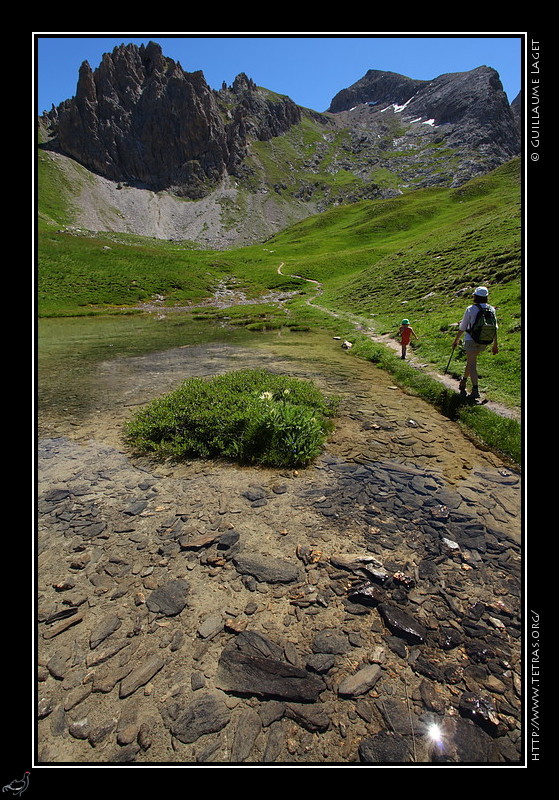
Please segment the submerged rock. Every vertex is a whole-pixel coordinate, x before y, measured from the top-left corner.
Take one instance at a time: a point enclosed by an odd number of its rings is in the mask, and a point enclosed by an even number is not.
[[[477,695],[471,692],[465,692],[461,697],[459,703],[459,709],[461,713],[486,728],[495,729],[499,726],[499,718],[494,705],[491,699]]]
[[[182,579],[178,579],[167,582],[153,591],[146,603],[150,611],[168,616],[174,616],[180,613],[184,608],[186,604],[186,597],[189,590],[189,586],[188,582]]]
[[[406,763],[412,761],[412,752],[410,744],[405,737],[386,731],[382,731],[377,734],[369,738],[362,741],[359,746],[359,755],[361,762],[368,763]]]
[[[215,684],[224,691],[273,698],[278,698],[295,702],[315,702],[326,687],[321,678],[305,669],[294,666],[283,659],[283,649],[260,635],[256,637],[240,634],[236,641],[221,652]]]
[[[207,693],[189,703],[186,707],[170,725],[170,732],[180,741],[186,744],[195,742],[202,736],[217,732],[224,728],[230,721],[231,713],[222,698],[213,693]]]
[[[366,693],[375,685],[381,676],[382,670],[378,664],[373,664],[364,667],[354,674],[348,676],[342,681],[338,687],[338,694],[341,696],[355,697]]]
[[[238,572],[242,574],[253,576],[256,580],[266,583],[292,583],[300,580],[300,572],[296,565],[286,560],[264,555],[248,555],[240,554],[233,557],[233,562]]]
[[[355,603],[359,603],[367,605],[375,606],[383,602],[386,598],[386,593],[377,586],[369,582],[360,585],[353,589],[348,595],[349,600]]]
[[[421,643],[425,642],[427,635],[427,629],[411,615],[396,606],[383,603],[377,606],[387,626],[394,634],[403,638],[412,643]]]
[[[293,666],[283,661],[253,657],[236,650],[223,651],[219,661],[216,685],[223,691],[267,697],[281,698],[297,702],[316,701],[319,695],[325,688],[324,683],[305,670]]]

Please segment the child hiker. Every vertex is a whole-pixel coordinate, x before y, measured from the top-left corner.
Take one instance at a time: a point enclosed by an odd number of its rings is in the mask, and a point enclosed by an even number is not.
[[[412,334],[417,340],[418,338],[410,324],[408,319],[403,319],[401,325],[399,329],[399,333],[401,340],[401,358],[404,359],[406,358],[407,347],[410,341]]]

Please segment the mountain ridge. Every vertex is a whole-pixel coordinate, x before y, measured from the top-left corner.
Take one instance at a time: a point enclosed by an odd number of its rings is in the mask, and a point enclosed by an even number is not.
[[[159,219],[169,204],[182,224],[157,226],[147,210],[137,225],[149,231],[170,231],[170,238],[195,238],[202,247],[228,247],[264,239],[294,221],[341,203],[394,196],[413,189],[439,185],[460,185],[472,177],[486,173],[520,153],[519,125],[494,69],[484,66],[467,73],[450,73],[429,81],[418,81],[397,74],[371,70],[359,81],[336,95],[326,113],[298,107],[290,98],[258,87],[242,72],[231,85],[214,91],[207,84],[202,72],[186,72],[178,63],[164,56],[160,46],[152,41],[147,46],[121,45],[105,55],[94,71],[86,61],[80,66],[76,95],[38,118],[45,148],[86,168],[103,191],[98,193],[100,230],[125,230],[126,208],[134,205],[116,194],[119,189],[154,192],[158,202],[148,204]],[[83,193],[72,197],[78,223],[88,216]],[[191,202],[160,203],[162,194]],[[102,199],[111,181],[110,206]]]

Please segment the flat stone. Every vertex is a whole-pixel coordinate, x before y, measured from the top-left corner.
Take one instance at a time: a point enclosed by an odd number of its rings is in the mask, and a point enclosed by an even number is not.
[[[290,583],[298,581],[301,578],[299,569],[291,562],[265,555],[247,555],[239,554],[232,559],[238,573],[252,575],[257,581],[268,583]]]
[[[55,706],[55,702],[53,697],[49,695],[43,695],[39,696],[37,706],[37,715],[38,719],[43,719],[53,712]]]
[[[104,664],[100,669],[95,671],[92,687],[92,691],[106,694],[112,691],[114,687],[130,673],[132,668],[128,665],[111,665]]]
[[[143,500],[139,500],[132,503],[122,511],[127,515],[132,516],[136,516],[142,513],[148,505],[147,501]]]
[[[123,639],[109,643],[105,648],[94,653],[88,654],[86,658],[86,666],[89,667],[96,666],[103,663],[126,647],[130,646],[130,639]]]
[[[99,535],[105,531],[107,527],[106,522],[102,521],[87,525],[81,528],[79,532],[82,537],[86,539],[91,539]]]
[[[45,630],[42,635],[44,639],[51,639],[63,633],[71,627],[81,622],[84,618],[80,615],[75,615]]]
[[[394,698],[385,697],[374,701],[377,709],[385,721],[387,729],[393,731],[397,734],[405,736],[412,736],[420,730],[420,725],[419,720],[416,715],[411,712],[408,704],[405,700],[401,700]]]
[[[219,539],[220,535],[218,532],[204,535],[194,536],[186,534],[181,536],[179,540],[180,548],[186,550],[192,549],[193,550],[197,550],[212,545],[215,541]]]
[[[56,652],[49,660],[47,664],[47,668],[49,672],[54,678],[62,680],[70,667],[69,660],[69,655],[65,653]]]
[[[122,623],[119,617],[113,614],[106,617],[100,623],[92,632],[89,640],[90,648],[94,649],[109,636],[121,627]]]
[[[72,736],[77,739],[83,740],[87,739],[90,733],[91,729],[91,724],[88,718],[83,718],[83,719],[75,721],[69,724],[68,730],[71,735]]]
[[[243,762],[250,756],[256,739],[262,728],[262,721],[257,712],[253,709],[249,708],[242,712],[237,721],[231,749],[231,763],[239,763]]]
[[[199,627],[198,630],[198,635],[204,639],[211,639],[224,629],[224,623],[221,615],[214,615],[205,619]]]
[[[477,695],[472,692],[464,692],[461,696],[459,702],[459,709],[462,715],[470,717],[475,723],[485,725],[489,728],[496,728],[499,724],[499,719],[492,698]]]
[[[217,732],[226,726],[230,720],[230,712],[225,703],[217,694],[207,693],[192,701],[170,726],[171,734],[185,744],[194,742],[202,736]]]
[[[487,763],[494,760],[492,753],[494,739],[486,732],[471,720],[459,717],[453,718],[446,717],[442,725],[442,739],[444,747],[435,749],[431,757],[433,763],[453,762],[460,763],[471,763],[476,764]]]
[[[77,686],[75,689],[69,691],[64,703],[64,707],[65,711],[69,711],[85,699],[91,694],[92,688],[91,684]]]
[[[310,656],[307,660],[306,664],[307,668],[314,672],[321,674],[328,672],[335,664],[335,654],[326,654],[318,653]]]
[[[144,685],[165,666],[165,661],[156,655],[153,655],[148,658],[131,672],[122,680],[119,693],[119,698],[125,698],[132,694],[139,688]]]
[[[234,546],[239,540],[240,536],[236,531],[232,530],[220,536],[217,545],[217,550],[223,550],[228,549]]]
[[[344,654],[350,651],[352,647],[346,635],[339,631],[331,629],[325,629],[317,634],[314,639],[312,645],[312,649],[314,653],[329,654]]]
[[[342,681],[338,687],[338,692],[339,696],[355,697],[366,693],[374,686],[381,676],[382,670],[378,664],[372,664],[364,667],[354,674],[348,676]]]
[[[383,602],[386,598],[385,592],[379,587],[371,582],[368,582],[356,587],[349,593],[348,598],[352,603],[360,603],[369,606],[375,606],[379,603]]]
[[[108,735],[114,731],[117,723],[116,719],[108,719],[90,730],[88,734],[88,740],[91,746],[95,747],[106,739]]]
[[[267,495],[265,489],[258,487],[251,487],[243,493],[244,497],[251,502],[257,502],[255,501],[265,500]]]
[[[420,643],[424,642],[427,635],[426,628],[412,616],[398,607],[386,604],[380,604],[378,608],[388,628],[395,634],[413,643]]]
[[[325,688],[323,681],[305,670],[276,659],[252,656],[235,649],[225,649],[219,660],[216,684],[219,688],[225,691],[289,700],[296,702],[314,702]]]
[[[278,660],[283,660],[284,648],[274,642],[268,638],[256,631],[244,631],[235,639],[235,646],[244,653],[251,656],[266,658],[270,658]]]
[[[296,704],[294,703],[286,703],[286,716],[294,721],[299,725],[312,733],[323,733],[329,729],[331,722],[330,718],[323,708],[303,703]]]
[[[44,498],[47,502],[56,503],[68,498],[72,495],[67,489],[53,489],[44,494]]]
[[[412,761],[412,752],[409,744],[405,737],[386,731],[381,732],[361,742],[359,746],[359,754],[361,762],[370,763],[406,763]]]
[[[174,616],[180,613],[184,608],[186,604],[186,597],[189,590],[189,586],[188,582],[182,579],[175,579],[155,589],[146,601],[146,603],[150,611],[168,616]]]

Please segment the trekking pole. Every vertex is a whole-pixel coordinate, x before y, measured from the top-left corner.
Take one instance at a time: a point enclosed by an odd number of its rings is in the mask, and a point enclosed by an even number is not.
[[[446,367],[444,373],[446,375],[452,359],[454,353],[454,349],[455,349],[453,346],[451,353]]]

